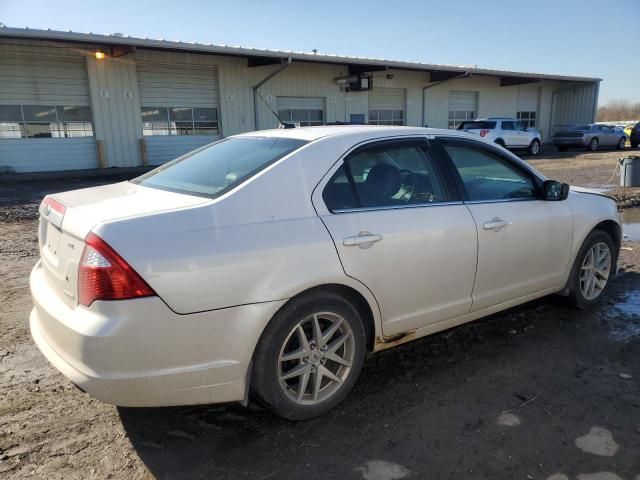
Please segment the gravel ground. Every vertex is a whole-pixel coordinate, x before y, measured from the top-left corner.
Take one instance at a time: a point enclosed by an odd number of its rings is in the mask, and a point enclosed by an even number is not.
[[[91,399],[77,390],[44,360],[30,339],[27,319],[31,307],[27,276],[37,257],[36,225],[37,206],[44,193],[119,180],[118,178],[0,185],[0,478],[96,479],[109,478],[324,478],[382,480],[409,478],[619,479],[640,479],[640,243],[625,242],[621,260],[622,271],[599,308],[584,312],[567,308],[553,296],[369,357],[355,390],[340,407],[320,418],[300,423],[285,422],[252,405],[248,410],[235,405],[150,409],[120,409]],[[620,152],[552,154],[530,161],[547,176],[579,185],[602,187],[611,176]],[[637,204],[639,191],[613,191],[622,206]]]

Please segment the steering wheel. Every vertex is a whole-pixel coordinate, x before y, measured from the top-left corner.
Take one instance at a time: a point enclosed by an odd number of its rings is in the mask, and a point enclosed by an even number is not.
[[[399,173],[404,174],[404,176],[401,183],[402,187],[407,188],[407,191],[402,194],[398,200],[404,200],[409,201],[413,195],[415,188],[415,177],[414,173],[410,170],[406,169],[399,169]],[[411,179],[411,183],[405,183],[407,179]]]

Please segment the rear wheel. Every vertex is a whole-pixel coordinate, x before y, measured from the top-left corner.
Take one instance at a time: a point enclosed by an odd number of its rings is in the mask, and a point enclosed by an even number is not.
[[[589,143],[586,150],[594,152],[598,150],[599,144],[599,142],[597,138],[593,138]]]
[[[586,308],[596,303],[609,286],[610,280],[614,273],[616,261],[615,247],[612,238],[606,233],[598,229],[589,234],[576,258],[573,268],[570,288],[569,301],[575,306],[582,309]]]
[[[538,154],[540,150],[540,142],[536,139],[534,139],[531,143],[528,148],[528,153],[533,156],[539,155]]]
[[[624,137],[622,137],[619,141],[616,148],[619,150],[623,150],[625,147],[626,142],[626,138]]]
[[[292,300],[278,312],[266,329],[260,341],[254,357],[254,368],[252,374],[252,389],[259,399],[278,414],[290,420],[301,420],[315,417],[324,413],[334,407],[344,399],[355,383],[362,367],[366,348],[365,331],[359,311],[348,301],[341,296],[332,292],[319,291]]]

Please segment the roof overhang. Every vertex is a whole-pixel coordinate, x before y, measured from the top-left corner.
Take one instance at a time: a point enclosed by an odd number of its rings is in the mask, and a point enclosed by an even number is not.
[[[20,28],[0,27],[0,38],[76,43],[105,46],[120,54],[130,53],[137,48],[227,56],[242,57],[247,59],[249,67],[278,64],[290,58],[297,62],[307,62],[348,66],[349,74],[389,70],[402,70],[430,72],[430,81],[440,81],[456,77],[467,72],[472,75],[499,77],[502,86],[536,83],[546,80],[569,82],[594,83],[602,80],[598,78],[496,70],[465,66],[442,65],[381,59],[262,49],[177,41],[126,36]]]

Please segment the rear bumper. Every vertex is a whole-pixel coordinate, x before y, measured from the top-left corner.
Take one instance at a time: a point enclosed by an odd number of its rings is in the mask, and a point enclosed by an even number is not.
[[[30,317],[30,325],[33,339],[48,361],[74,383],[93,397],[119,406],[165,406],[242,401],[245,397],[248,368],[257,342],[265,326],[284,301],[248,305],[186,315],[177,315],[156,297],[116,301],[96,301],[89,309],[82,306],[71,308],[59,299],[49,285],[39,262],[32,271],[30,283],[34,304]]]
[[[588,143],[585,138],[554,138],[552,143],[556,146],[561,147],[587,147]]]

